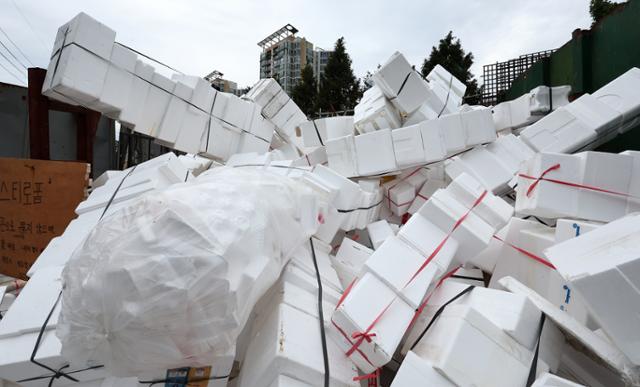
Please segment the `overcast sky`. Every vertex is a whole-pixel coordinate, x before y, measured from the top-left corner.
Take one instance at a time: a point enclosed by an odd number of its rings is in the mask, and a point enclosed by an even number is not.
[[[342,0],[305,1],[301,0],[184,0],[180,1],[158,0],[76,0],[70,1],[0,0],[0,26],[35,65],[46,68],[57,28],[82,10],[113,29],[117,32],[116,40],[167,63],[186,73],[203,76],[215,68],[224,73],[225,78],[238,82],[239,86],[250,86],[257,80],[260,48],[255,43],[289,22],[299,30],[298,35],[305,37],[319,47],[330,49],[338,37],[344,36],[356,75],[360,77],[384,61],[396,50],[400,51],[418,67],[433,47],[450,29],[461,39],[464,49],[473,52],[476,61],[472,70],[481,83],[482,65],[513,58],[519,55],[558,47],[569,40],[575,28],[589,28],[588,0],[440,0],[385,1],[381,0],[356,1]],[[25,65],[29,65],[0,32],[0,39]],[[14,84],[18,81],[0,67],[0,81]],[[0,62],[26,81],[26,72],[19,73],[0,56]],[[0,45],[0,51],[12,59]]]

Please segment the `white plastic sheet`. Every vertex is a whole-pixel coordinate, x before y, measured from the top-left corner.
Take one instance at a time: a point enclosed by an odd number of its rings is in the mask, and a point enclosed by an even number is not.
[[[63,304],[57,332],[63,346],[63,355],[72,362],[90,359],[105,365],[115,375],[128,376],[150,371],[186,366],[210,366],[216,357],[233,352],[236,339],[257,300],[277,279],[290,254],[317,230],[318,206],[309,188],[291,179],[262,170],[224,167],[208,171],[191,182],[174,186],[164,191],[143,197],[101,221],[71,258],[63,272]]]

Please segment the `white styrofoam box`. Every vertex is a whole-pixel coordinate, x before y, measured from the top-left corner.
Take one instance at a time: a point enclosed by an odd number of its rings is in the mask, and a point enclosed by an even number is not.
[[[574,151],[586,145],[597,137],[596,131],[588,124],[580,120],[564,107],[556,110],[530,126],[524,129],[520,134],[521,139],[536,151],[541,152],[559,152],[566,153]]]
[[[125,106],[126,100],[123,96],[128,96],[133,85],[137,55],[135,53],[119,45],[114,45],[111,54],[109,67],[107,72],[99,99],[90,105],[91,108],[117,119],[120,112]]]
[[[318,147],[310,152],[305,154],[301,157],[298,158],[297,153],[294,161],[292,165],[295,166],[313,166],[319,164],[325,165],[328,163],[327,152],[325,147]]]
[[[73,44],[84,48],[102,59],[109,60],[115,41],[116,32],[107,26],[99,22],[83,12],[79,12],[73,19],[63,25],[58,29],[53,48],[53,52],[64,49],[66,45]]]
[[[449,89],[448,84],[444,84],[431,82],[429,84],[430,93],[428,95],[426,103],[430,108],[436,112],[438,116],[456,113],[460,111],[459,107],[462,102],[462,97],[456,94]]]
[[[156,138],[156,142],[161,143],[169,147],[173,147],[180,133],[189,105],[188,101],[190,100],[194,90],[189,86],[179,81],[175,85],[172,95],[157,133]]]
[[[500,229],[505,226],[513,214],[514,210],[509,204],[499,197],[487,192],[481,201],[474,207],[473,212],[494,229]],[[454,180],[451,183],[447,188],[448,192],[465,207],[471,208],[480,197],[485,190],[481,183],[468,174],[463,173]]]
[[[387,285],[393,289],[405,302],[415,309],[419,307],[430,285],[439,275],[443,274],[441,269],[435,264],[427,265],[419,274],[418,271],[426,259],[397,236],[391,236],[369,257],[364,266],[367,271],[373,273]]]
[[[389,224],[386,220],[383,219],[378,221],[371,223],[367,226],[368,233],[374,249],[377,249],[387,238],[395,235],[395,233]]]
[[[492,153],[486,147],[480,146],[469,151],[445,161],[445,170],[449,179],[455,179],[462,174],[469,174],[482,183],[486,189],[495,193],[505,191],[508,183],[513,177],[515,171],[511,171]]]
[[[438,190],[442,188],[446,188],[447,183],[441,180],[433,179],[428,179],[424,184],[416,195],[407,212],[413,215],[414,214],[419,211],[419,210],[430,197]]]
[[[456,259],[461,263],[465,263],[486,248],[495,231],[492,227],[481,219],[472,210],[469,214],[451,234],[451,238],[458,242],[458,248],[456,254]],[[440,229],[444,233],[450,233],[456,223],[460,219],[468,212],[470,207],[466,207],[455,199],[451,194],[444,190],[439,190],[419,209],[418,213],[426,218]]]
[[[278,375],[268,387],[313,387],[313,385],[298,380],[285,375]]]
[[[247,350],[239,381],[239,387],[267,387],[271,381],[278,375],[285,375],[304,381],[322,380],[324,373],[323,351],[320,338],[319,323],[317,318],[283,302],[272,309],[263,324],[252,333],[252,339]],[[358,386],[352,379],[357,375],[357,371],[334,342],[327,340],[327,349],[330,365],[331,386]]]
[[[393,214],[400,216],[404,215],[408,210],[416,195],[416,190],[412,185],[404,181],[398,182],[400,183],[390,182],[394,185],[386,191],[384,203],[389,207]]]
[[[640,69],[634,67],[593,93],[594,97],[622,114],[625,121],[626,121],[640,114],[640,99],[638,96],[637,91],[640,86]]]
[[[640,173],[637,171],[640,171],[640,151],[626,151],[619,153],[622,155],[629,156],[633,158],[633,171],[627,192],[630,195],[628,199],[626,212],[629,213],[636,212],[640,211]]]
[[[501,131],[510,129],[513,127],[511,119],[511,115],[510,108],[511,110],[511,105],[509,101],[505,102],[502,102],[492,107],[492,117],[497,131]]]
[[[528,376],[532,353],[527,349],[518,343],[475,309],[469,306],[450,305],[444,311],[439,318],[413,350],[419,356],[431,362],[436,370],[443,374],[456,385],[492,386],[490,387],[503,386],[507,387],[524,385]],[[477,353],[491,354],[489,356],[477,356]],[[475,348],[471,352],[468,348]]]
[[[531,179],[519,176],[516,192],[516,212],[550,218],[565,217],[571,217],[578,212],[580,190],[572,187],[542,180],[538,181],[537,185],[527,194],[529,188],[543,172],[559,163],[561,168],[548,172],[544,177],[558,180],[579,183],[584,173],[584,162],[581,158],[570,155],[546,153],[538,153],[522,166],[521,173],[535,179]]]
[[[523,163],[533,157],[534,151],[516,136],[512,134],[506,134],[508,135],[501,136],[495,141],[487,145],[486,149],[496,157],[497,157],[501,164],[506,168],[514,175],[519,171]]]
[[[255,152],[261,154],[268,152],[269,150],[270,143],[247,132],[242,132],[240,140],[238,147],[238,152]]]
[[[397,168],[391,133],[391,129],[383,129],[373,132],[359,135],[354,137],[355,150],[358,169],[358,175],[362,176],[369,175],[373,175],[393,170]]]
[[[180,127],[180,130],[175,142],[174,148],[181,151],[189,153],[198,153],[204,139],[206,139],[207,131],[209,128],[209,121],[213,119],[213,118],[203,111],[193,106],[188,106],[183,117]]]
[[[401,227],[398,233],[398,237],[411,246],[422,255],[424,262],[435,253],[429,265],[437,265],[442,275],[446,272],[460,244],[454,238],[449,238],[442,246],[440,250],[436,253],[436,248],[446,239],[446,234],[428,219],[420,215],[420,213],[415,213],[405,225]]]
[[[370,100],[366,102],[361,102],[354,110],[354,123],[355,127],[359,133],[365,133],[377,130],[389,128],[393,129],[401,127],[400,115],[395,108],[382,94],[375,86],[370,89],[379,91],[379,96],[375,99]]]
[[[391,56],[373,75],[373,79],[377,87],[384,93],[387,98],[391,98],[395,97],[410,73],[414,71],[404,55],[396,51]]]
[[[320,165],[316,165],[311,179],[319,179],[319,183],[323,185],[335,193],[332,204],[335,209],[333,212],[326,214],[323,225],[322,223],[315,235],[320,239],[328,243],[332,241],[338,229],[344,226],[345,219],[348,219],[350,213],[339,212],[336,210],[350,210],[359,207],[360,198],[362,191],[358,185],[338,173],[334,170]]]
[[[55,99],[58,95],[62,95],[67,100],[71,100],[77,105],[88,105],[99,98],[102,91],[103,86],[109,67],[108,59],[104,59],[76,45],[68,45],[58,54],[51,61],[43,85],[42,94]]]
[[[303,289],[310,294],[317,295],[317,291],[318,287],[315,272],[312,274],[295,263],[290,263],[284,267],[281,277],[281,280]],[[331,286],[323,286],[323,302],[328,304],[335,305],[341,297],[341,293],[337,291]]]
[[[503,243],[496,238],[492,238],[487,248],[469,260],[467,264],[477,267],[488,273],[493,273],[497,262],[502,253]],[[511,218],[508,224],[496,232],[495,236],[503,240],[507,237],[508,230],[514,218]]]
[[[121,179],[114,179],[106,184],[93,190],[90,196],[84,201],[78,204],[75,211],[79,215],[99,208],[103,208],[109,201],[113,205],[154,189],[166,187],[175,183],[184,182],[190,171],[181,163],[173,153],[168,153],[150,160],[135,167],[135,170],[131,171],[133,167],[127,169]],[[117,190],[116,196],[112,200],[113,193]]]
[[[342,241],[336,255],[331,260],[340,280],[342,287],[346,289],[349,284],[357,277],[366,261],[373,252],[371,249],[349,238],[345,237]]]
[[[353,134],[354,130],[354,120],[353,116],[341,116],[337,117],[331,117],[308,121],[301,123],[300,128],[305,146],[310,147],[322,146],[329,139],[341,137]]]
[[[406,116],[417,110],[427,99],[431,90],[430,90],[429,85],[421,79],[421,75],[414,70],[408,73],[405,80],[400,89],[397,89],[396,95],[390,99],[393,105],[395,106],[402,116]]]
[[[326,141],[326,149],[328,164],[331,168],[346,177],[358,176],[358,172],[355,147],[354,136],[347,136]]]
[[[634,157],[627,155],[599,152],[585,152],[575,156],[584,159],[584,173],[581,183],[585,185],[623,193],[629,193],[629,185],[634,175],[640,175],[640,170],[633,170],[634,164]],[[611,221],[626,215],[628,197],[620,195],[611,195],[589,190],[580,190],[578,212],[577,217],[592,220],[605,221]]]
[[[579,220],[567,219],[558,219],[556,223],[555,234],[555,243],[557,244],[576,237],[585,233],[593,230],[602,225],[600,223],[588,222]]]
[[[527,198],[526,193],[529,188],[536,180],[520,177],[516,205],[516,210],[531,214],[549,217],[559,217],[564,216],[599,221],[610,221],[618,218],[626,214],[629,202],[627,195],[631,181],[638,171],[634,171],[635,158],[628,154],[615,154],[600,152],[585,152],[575,155],[567,156],[543,153],[532,159],[527,165],[526,174],[536,178],[550,166],[560,164],[559,168],[548,173],[545,178],[592,187],[596,188],[588,189],[541,180]],[[564,202],[553,204],[549,196],[550,192],[554,194],[554,200],[569,198],[575,201],[570,204]],[[616,194],[601,192],[597,188],[620,193]]]
[[[465,145],[470,146],[493,142],[497,139],[496,128],[489,109],[476,109],[469,111],[460,113],[460,117],[464,131],[466,135],[466,140]]]
[[[448,280],[452,282],[455,282],[469,285],[473,285],[479,287],[485,287],[484,275],[481,269],[473,268],[469,268],[460,267],[456,271]]]
[[[503,244],[490,284],[492,288],[499,287],[498,281],[505,276],[513,277],[532,289],[560,309],[564,311],[585,325],[592,325],[585,303],[584,298],[580,293],[575,291],[574,287],[560,276],[558,272],[507,245]],[[535,222],[529,222],[514,217],[505,241],[545,260],[543,250],[555,244],[555,230]]]
[[[54,304],[62,287],[61,278],[62,266],[55,266],[43,268],[33,275],[21,291],[19,296],[0,322],[0,339],[40,331],[41,327]],[[58,304],[52,315],[45,329],[49,330],[56,327],[60,308],[60,304]]]
[[[542,376],[538,377],[532,385],[532,387],[585,387],[581,384],[579,384],[549,373],[544,373]]]
[[[314,238],[313,242],[316,256],[316,260],[318,267],[318,271],[325,287],[332,287],[335,291],[340,292],[344,289],[343,288],[334,269],[333,269],[329,255],[332,246]],[[305,244],[296,250],[292,255],[291,261],[311,275],[315,276],[316,274],[313,258],[309,245]]]
[[[465,95],[467,87],[464,83],[459,80],[450,73],[443,67],[441,65],[437,64],[431,71],[426,78],[429,82],[435,82],[450,89],[456,96],[462,97]]]
[[[419,125],[415,125],[393,130],[392,133],[393,147],[397,163],[399,167],[405,167],[417,164],[425,161],[425,152],[420,127]]]
[[[419,108],[404,119],[403,123],[403,127],[415,125],[427,120],[432,120],[438,118],[438,112],[436,112],[430,104],[424,102]]]
[[[260,106],[256,104],[252,104],[252,117],[250,126],[246,130],[252,134],[270,143],[272,139],[275,130],[275,126],[272,122],[267,119],[263,117],[260,111]]]
[[[344,354],[350,350],[354,343],[361,341],[357,350],[352,353],[350,358],[362,372],[369,373],[390,361],[404,334],[414,314],[414,309],[403,301],[392,289],[370,272],[366,273],[356,282],[351,291],[334,312],[332,316],[332,337],[342,349]],[[379,317],[377,322],[370,333],[377,334],[368,340],[353,339],[351,334],[364,332]],[[347,338],[338,330],[336,326],[345,333]],[[368,358],[369,362],[364,359],[361,353]],[[380,317],[378,316],[387,308]]]
[[[444,141],[446,152],[450,155],[463,151],[466,147],[466,134],[462,124],[461,115],[456,113],[443,116],[434,121],[439,125],[441,131],[441,135]]]
[[[204,137],[204,149],[201,150],[207,155],[211,157],[223,160],[227,160],[232,155],[236,152],[239,146],[242,131],[214,117],[209,120],[208,139]]]
[[[212,115],[229,124],[237,128],[246,130],[250,127],[254,105],[251,102],[242,100],[231,93],[217,92],[215,94],[215,103],[212,110]]]
[[[151,79],[151,85],[145,99],[144,106],[141,116],[140,121],[136,123],[134,130],[137,132],[154,137],[157,137],[161,123],[170,101],[175,87],[175,82],[168,78],[158,73],[154,73]]]
[[[532,97],[530,94],[526,94],[509,102],[510,106],[509,110],[511,118],[511,122],[512,128],[519,128],[524,126],[529,125],[535,122],[541,118],[541,116],[532,114],[531,108],[532,102],[531,104]]]
[[[640,364],[640,337],[636,328],[640,322],[640,318],[636,312],[640,307],[640,254],[638,249],[640,238],[640,215],[630,215],[600,227],[588,233],[561,243],[546,250],[545,254],[556,267],[563,277],[571,283],[582,295],[594,318],[611,339],[613,343],[621,349],[634,364]]]
[[[449,387],[454,387],[455,385],[439,372],[435,370],[430,362],[420,357],[413,352],[409,351],[401,364],[399,369],[392,382],[391,387],[420,386]]]
[[[621,124],[623,115],[596,98],[589,94],[585,94],[564,107],[565,109],[579,120],[587,125],[594,130],[598,134],[613,130]]]
[[[122,97],[126,102],[118,118],[124,124],[134,128],[136,124],[140,122],[142,115],[146,98],[147,95],[151,86],[150,82],[154,72],[153,66],[147,64],[140,60],[137,60],[134,72],[135,75],[130,93]]]
[[[122,171],[116,170],[108,170],[104,172],[97,178],[93,179],[92,184],[92,189],[94,189],[103,185],[109,180],[118,176],[122,174]]]

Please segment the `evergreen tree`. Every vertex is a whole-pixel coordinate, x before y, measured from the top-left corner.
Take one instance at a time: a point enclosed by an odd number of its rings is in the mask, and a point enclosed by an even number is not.
[[[353,109],[359,100],[362,94],[360,87],[359,81],[355,76],[351,67],[352,62],[346,50],[343,36],[336,43],[333,52],[328,59],[324,74],[321,79],[320,90],[318,96],[318,108],[324,111],[334,112]]]
[[[429,58],[424,60],[421,71],[423,77],[426,77],[433,68],[438,64],[442,66],[458,79],[464,83],[467,87],[465,98],[465,102],[473,104],[478,103],[480,99],[478,85],[476,80],[470,70],[474,62],[474,58],[472,52],[466,53],[462,47],[460,39],[454,37],[451,30],[445,37],[439,41],[438,47],[433,46]]]
[[[611,1],[607,0],[591,0],[590,3],[589,11],[593,21],[593,25],[601,20],[611,12],[615,8],[617,4]]]
[[[371,88],[374,84],[373,77],[374,72],[368,71],[367,72],[363,78],[362,77],[362,82],[361,91],[364,92]],[[379,64],[378,63],[376,70],[376,71],[380,69],[381,65]]]
[[[317,88],[316,79],[312,67],[308,64],[301,70],[301,79],[292,91],[291,97],[294,101],[307,116],[312,116],[315,111],[316,100],[317,96]]]

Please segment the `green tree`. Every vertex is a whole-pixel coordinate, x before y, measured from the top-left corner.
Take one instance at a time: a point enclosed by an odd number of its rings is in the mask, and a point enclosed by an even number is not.
[[[359,100],[362,94],[359,81],[355,76],[351,67],[352,62],[346,50],[343,36],[336,41],[333,53],[329,57],[324,73],[321,79],[318,97],[318,108],[324,111],[336,112],[340,111],[353,109]]]
[[[593,25],[597,23],[610,13],[618,5],[612,1],[606,0],[591,0],[590,2],[589,11],[593,21]]]
[[[439,41],[438,47],[433,47],[428,58],[424,60],[421,71],[423,78],[427,76],[435,66],[439,64],[449,71],[451,74],[464,83],[467,87],[465,98],[465,102],[473,104],[479,103],[479,91],[477,81],[474,76],[470,71],[470,69],[474,62],[474,58],[472,52],[466,53],[462,47],[460,40],[453,35],[451,30],[445,37]]]
[[[316,79],[312,67],[308,64],[301,70],[301,79],[292,91],[291,97],[294,101],[307,116],[312,116],[315,110],[317,95],[317,88]]]

